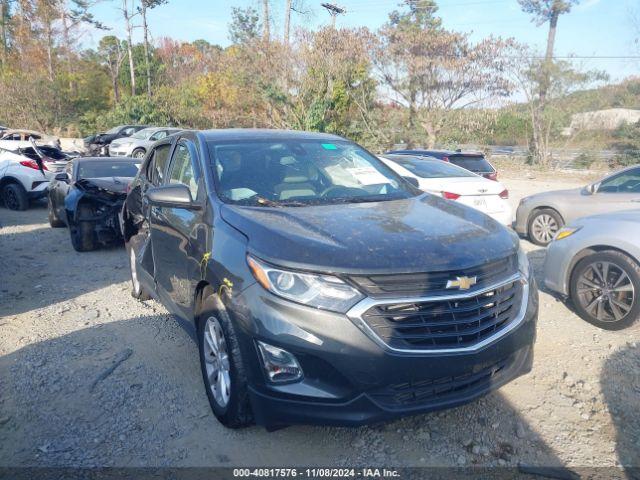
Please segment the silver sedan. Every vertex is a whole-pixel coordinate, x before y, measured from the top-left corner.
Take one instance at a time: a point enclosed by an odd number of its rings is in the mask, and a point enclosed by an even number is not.
[[[633,166],[614,173],[599,181],[581,188],[575,189],[546,192],[523,198],[518,206],[514,228],[518,233],[529,238],[533,243],[544,246],[550,243],[554,236],[563,225],[581,217],[610,212],[640,208],[640,166]]]
[[[151,145],[155,142],[167,136],[181,131],[181,129],[165,127],[149,127],[141,130],[128,137],[119,138],[111,142],[109,146],[109,155],[115,157],[124,157],[143,158]]]
[[[637,298],[640,293],[640,209],[581,218],[561,229],[547,249],[544,270],[544,283],[546,287],[564,297],[570,298],[578,314],[587,321],[605,329],[616,330],[630,325],[640,317],[640,303]]]

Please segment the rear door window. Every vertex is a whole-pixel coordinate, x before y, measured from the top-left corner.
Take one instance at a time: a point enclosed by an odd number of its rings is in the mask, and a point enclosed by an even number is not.
[[[453,164],[474,172],[492,172],[495,170],[488,161],[482,156],[470,156],[467,155],[463,156],[449,156],[449,161]]]
[[[171,144],[164,144],[166,145],[161,145],[154,149],[153,155],[149,163],[147,170],[147,179],[155,186],[160,185],[163,181],[167,163],[169,156]]]
[[[189,189],[191,193],[192,199],[196,200],[198,193],[198,179],[196,176],[196,171],[194,168],[194,159],[190,150],[185,143],[179,143],[174,152],[170,170],[169,184],[176,184],[180,183],[186,185]]]

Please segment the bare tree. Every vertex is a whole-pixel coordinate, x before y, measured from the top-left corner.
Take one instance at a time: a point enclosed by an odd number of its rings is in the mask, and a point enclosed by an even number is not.
[[[132,21],[133,17],[139,13],[137,12],[134,13],[133,8],[134,0],[131,0],[131,8],[128,0],[122,0],[122,5],[121,9],[125,22],[125,26],[127,37],[127,50],[129,66],[131,87],[131,93],[134,97],[136,94],[136,86],[135,67],[133,55],[132,32],[133,28]]]
[[[114,36],[105,36],[100,41],[98,48],[98,53],[102,58],[103,63],[107,68],[111,81],[115,104],[119,103],[120,99],[119,84],[119,79],[121,67],[125,57],[125,53],[122,47],[120,40]]]
[[[571,101],[571,93],[586,88],[595,83],[607,80],[608,76],[602,71],[584,71],[573,67],[570,62],[564,61],[552,62],[548,68],[543,65],[546,60],[524,45],[513,45],[510,52],[507,56],[511,59],[507,68],[518,87],[525,97],[531,125],[531,139],[530,152],[533,161],[549,166],[551,162],[550,143],[554,129],[559,128],[560,123],[563,119],[563,110],[567,109],[567,103]],[[544,75],[548,83],[545,99],[545,109],[541,108],[541,95],[540,84]],[[563,99],[564,104],[559,104],[559,99]]]
[[[8,48],[8,42],[7,25],[9,17],[9,0],[0,0],[0,48],[3,50],[0,54],[0,66],[4,67],[6,63],[7,52]]]
[[[90,10],[99,0],[54,0],[60,3],[59,11],[62,36],[61,52],[63,56],[68,76],[69,88],[73,94],[77,94],[77,85],[74,76],[74,65],[73,54],[75,50],[75,45],[76,39],[72,38],[74,29],[83,24],[87,24],[101,30],[107,30],[107,27],[94,17]]]
[[[465,108],[493,97],[509,95],[513,84],[504,77],[505,58],[500,53],[510,43],[499,39],[488,38],[476,44],[471,43],[467,35],[446,30],[441,27],[440,19],[434,15],[435,3],[430,3],[434,8],[426,10],[414,2],[407,1],[408,12],[391,12],[389,22],[382,27],[378,34],[380,42],[374,53],[374,58],[381,80],[393,94],[393,101],[408,110],[409,143],[413,143],[412,136],[416,136],[418,123],[426,133],[429,147],[433,147],[452,110]]]
[[[147,87],[147,94],[150,98],[152,93],[151,84],[151,71],[150,62],[149,39],[149,31],[147,19],[147,11],[163,4],[167,3],[168,0],[141,0],[141,4],[138,8],[142,18],[143,36],[143,40],[145,60]]]

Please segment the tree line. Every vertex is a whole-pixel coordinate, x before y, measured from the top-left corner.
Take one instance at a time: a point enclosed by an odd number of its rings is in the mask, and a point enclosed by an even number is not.
[[[446,28],[438,14],[436,0],[407,0],[389,13],[387,21],[375,32],[367,28],[291,28],[293,15],[307,15],[309,7],[300,0],[283,0],[284,16],[280,20],[273,17],[271,0],[262,0],[253,8],[233,8],[228,34],[231,44],[225,48],[202,40],[183,42],[165,37],[153,40],[149,11],[162,8],[170,0],[111,0],[120,10],[125,33],[124,39],[112,34],[95,14],[95,0],[0,0],[0,124],[41,129],[67,135],[84,135],[121,123],[165,124],[189,128],[261,127],[313,130],[341,134],[372,148],[385,148],[397,143],[426,146],[500,142],[529,144],[533,160],[547,163],[551,144],[565,118],[556,100],[595,82],[607,79],[603,73],[579,70],[568,61],[554,60],[554,43],[560,17],[568,13],[579,0],[516,0],[539,26],[548,26],[548,42],[544,56],[512,38],[488,37],[475,42],[465,33]],[[96,47],[86,49],[83,34],[90,28],[104,33]],[[133,30],[142,29],[142,42],[134,42]],[[504,108],[514,96],[526,101]]]

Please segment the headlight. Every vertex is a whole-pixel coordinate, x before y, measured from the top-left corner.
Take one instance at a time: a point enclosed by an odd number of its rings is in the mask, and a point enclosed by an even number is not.
[[[559,230],[556,234],[554,238],[554,241],[558,241],[568,237],[572,235],[581,229],[581,227],[564,227]]]
[[[247,257],[248,264],[255,278],[264,288],[281,297],[316,308],[344,313],[364,297],[360,292],[336,277],[290,271],[273,267],[251,257]]]
[[[530,274],[530,265],[529,260],[526,253],[521,246],[519,246],[518,255],[518,268],[520,272],[524,277],[526,279],[528,279]]]

